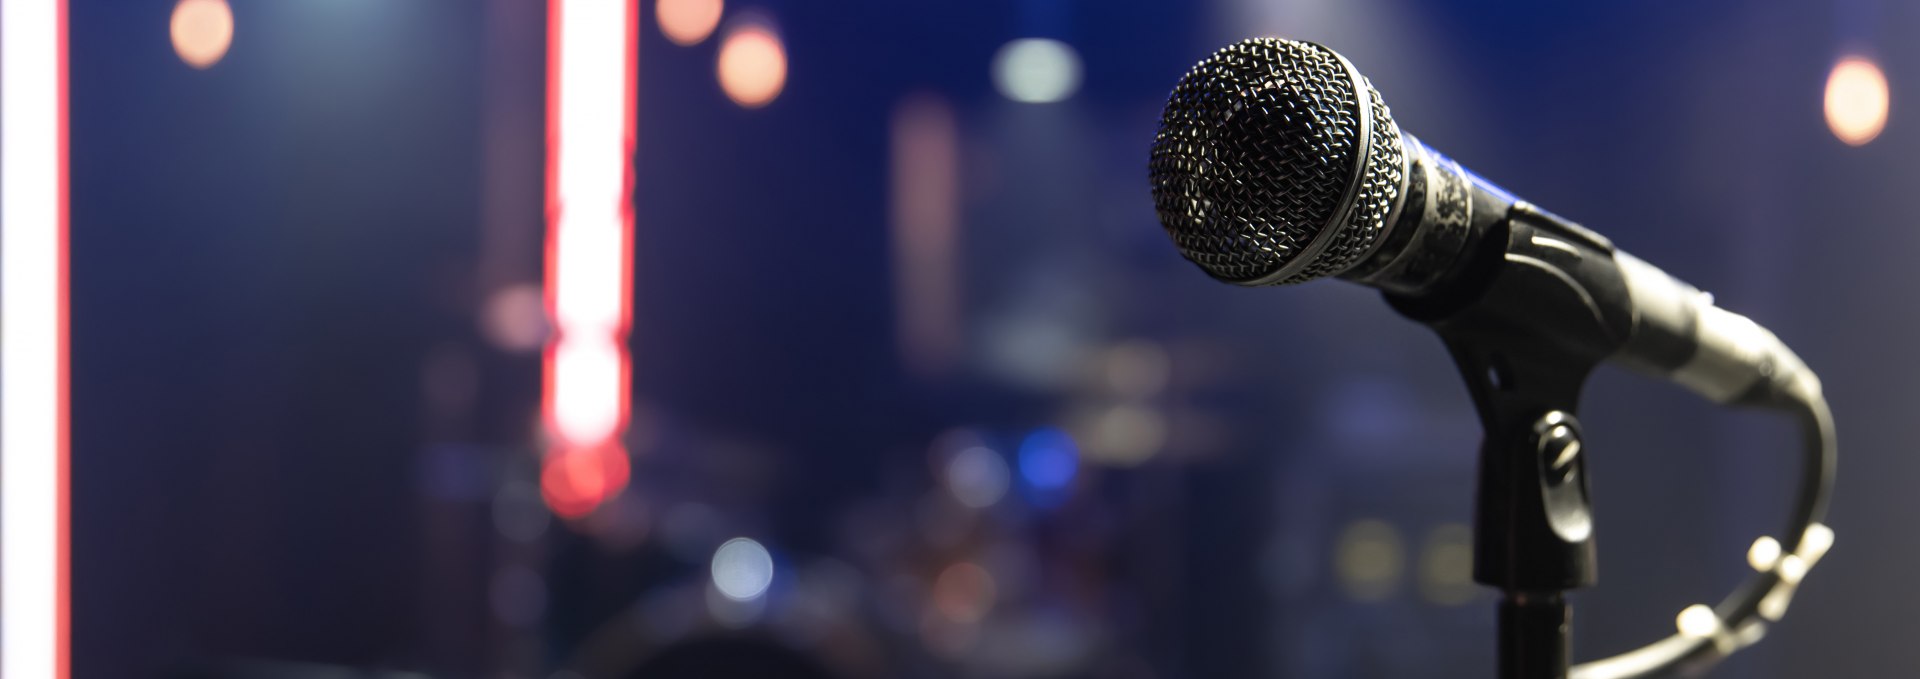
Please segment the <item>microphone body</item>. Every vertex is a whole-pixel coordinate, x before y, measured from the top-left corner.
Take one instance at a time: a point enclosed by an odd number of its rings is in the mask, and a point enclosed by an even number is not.
[[[1395,307],[1420,320],[1435,320],[1440,311],[1482,290],[1490,273],[1473,267],[1521,267],[1561,261],[1556,269],[1584,289],[1587,306],[1617,306],[1592,310],[1599,315],[1626,318],[1617,338],[1578,338],[1599,345],[1592,349],[1630,369],[1675,383],[1716,402],[1761,404],[1818,395],[1818,382],[1803,362],[1774,334],[1749,319],[1716,306],[1711,296],[1618,248],[1599,234],[1524,202],[1404,132],[1406,189],[1378,250],[1337,276],[1383,290]],[[1514,220],[1532,226],[1526,243],[1497,242],[1489,237],[1514,230]],[[1603,259],[1590,271],[1564,264],[1578,258]],[[1475,256],[1478,247],[1500,251],[1498,261]]]
[[[1249,286],[1291,284],[1332,275],[1383,290],[1393,307],[1416,319],[1436,324],[1472,305],[1475,313],[1503,313],[1510,324],[1534,329],[1546,342],[1672,381],[1716,402],[1764,404],[1818,397],[1819,381],[1775,335],[1744,317],[1718,308],[1709,295],[1616,248],[1601,235],[1528,204],[1400,130],[1375,88],[1344,58],[1319,44],[1256,38],[1225,48],[1187,73],[1170,98],[1149,165],[1158,215],[1184,256],[1218,280]],[[1480,298],[1500,276],[1538,275],[1546,286],[1566,286],[1568,299],[1597,323],[1578,328],[1542,326],[1548,293],[1495,305]]]

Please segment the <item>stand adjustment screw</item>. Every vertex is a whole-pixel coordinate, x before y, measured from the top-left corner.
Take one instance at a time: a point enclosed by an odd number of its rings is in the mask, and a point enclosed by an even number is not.
[[[1574,474],[1582,446],[1577,426],[1571,415],[1561,411],[1552,411],[1541,418],[1536,424],[1537,447],[1546,470],[1546,477],[1554,486],[1566,483]]]

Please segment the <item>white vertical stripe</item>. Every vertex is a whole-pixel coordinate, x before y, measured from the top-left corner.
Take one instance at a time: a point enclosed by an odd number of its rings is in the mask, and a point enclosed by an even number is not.
[[[40,679],[54,676],[57,668],[58,486],[59,293],[59,70],[58,0],[13,0],[0,2],[0,678]]]

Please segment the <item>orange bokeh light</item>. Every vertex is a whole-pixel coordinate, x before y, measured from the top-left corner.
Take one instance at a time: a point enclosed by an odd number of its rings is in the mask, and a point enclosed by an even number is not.
[[[963,562],[950,565],[937,577],[932,589],[933,607],[948,619],[958,623],[969,624],[979,622],[991,611],[996,599],[996,586],[993,578],[985,569],[972,563]]]
[[[181,0],[175,7],[170,23],[171,40],[176,52],[185,63],[197,69],[206,69],[221,60],[231,45],[234,29],[233,16],[226,0]]]
[[[1842,59],[1833,67],[1826,85],[1824,104],[1825,117],[1832,133],[1844,143],[1853,146],[1861,146],[1875,139],[1883,130],[1887,120],[1889,104],[1889,89],[1887,79],[1878,65],[1865,57],[1854,56]]]
[[[781,93],[787,76],[787,58],[782,40],[771,30],[759,25],[748,25],[734,31],[727,36],[720,50],[717,65],[717,76],[727,96],[736,103],[747,108],[757,108],[767,105]]]
[[[708,38],[717,26],[724,10],[724,0],[658,0],[656,7],[656,17],[660,30],[668,40],[682,46],[694,45]]]

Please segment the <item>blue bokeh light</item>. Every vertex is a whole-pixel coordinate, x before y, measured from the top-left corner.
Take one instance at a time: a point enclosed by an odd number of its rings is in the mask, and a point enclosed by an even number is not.
[[[1055,427],[1045,427],[1036,430],[1027,435],[1020,445],[1018,455],[1018,462],[1021,479],[1033,490],[1048,493],[1063,490],[1073,481],[1078,469],[1079,455],[1076,442],[1065,432]]]

